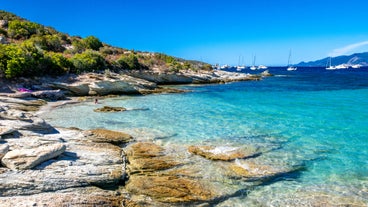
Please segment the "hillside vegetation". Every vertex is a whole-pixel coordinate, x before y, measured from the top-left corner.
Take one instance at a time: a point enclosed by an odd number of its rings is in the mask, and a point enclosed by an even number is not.
[[[10,79],[20,77],[29,77],[50,75],[55,76],[71,73],[79,74],[86,72],[99,72],[107,70],[117,72],[129,70],[159,70],[165,72],[178,72],[181,70],[212,70],[211,65],[196,61],[188,61],[160,53],[141,52],[124,49],[112,46],[102,42],[97,37],[89,36],[84,38],[70,35],[56,31],[54,28],[41,25],[37,23],[28,21],[11,13],[4,11],[0,11],[0,78]]]

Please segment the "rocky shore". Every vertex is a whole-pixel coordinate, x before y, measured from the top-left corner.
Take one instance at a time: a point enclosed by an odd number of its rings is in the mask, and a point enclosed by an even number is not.
[[[5,92],[12,93],[20,91],[22,89],[21,93],[13,94],[13,97],[23,98],[32,97],[53,100],[60,100],[65,98],[65,95],[70,96],[104,96],[114,94],[139,94],[162,93],[175,93],[184,91],[172,88],[162,87],[161,85],[173,84],[204,83],[222,83],[238,81],[257,80],[270,75],[269,73],[264,73],[257,75],[253,75],[241,73],[235,73],[223,71],[184,71],[177,73],[173,73],[149,70],[142,70],[140,71],[126,71],[119,74],[111,72],[97,73],[88,73],[80,75],[68,75],[55,78],[48,77],[29,79],[20,79],[15,82],[10,82],[2,81],[0,84],[0,92]]]
[[[228,181],[253,178],[258,182],[281,173],[288,173],[299,169],[267,169],[257,172],[258,165],[252,164],[252,171],[237,164],[233,160],[253,158],[263,153],[254,148],[202,146],[180,147],[163,147],[155,139],[137,138],[122,132],[100,129],[82,130],[75,128],[55,128],[36,116],[35,112],[47,102],[33,98],[23,99],[1,96],[0,101],[0,157],[1,161],[0,172],[0,206],[133,206],[153,206],[212,205],[236,194],[245,187],[229,186],[229,182],[220,182],[226,174]],[[203,161],[217,169],[210,180],[202,178],[207,174],[199,164]]]
[[[61,128],[52,126],[36,115],[41,107],[57,103],[44,101],[66,98],[55,94],[92,95],[105,95],[113,92],[121,93],[123,88],[125,92],[157,89],[157,83],[163,84],[162,80],[155,83],[140,79],[131,78],[126,82],[100,74],[85,74],[67,82],[59,82],[34,85],[35,88],[57,87],[50,91],[38,92],[45,95],[40,96],[31,91],[12,93],[1,93],[0,101],[0,207],[17,206],[208,206],[230,206],[232,198],[240,196],[267,182],[274,182],[286,175],[296,174],[304,170],[303,165],[291,165],[281,162],[266,163],[261,157],[278,147],[262,148],[258,146],[217,146],[209,145],[191,146],[163,145],[161,141],[162,135],[150,136],[140,133],[130,135],[120,131],[113,131],[101,128],[97,129],[83,130],[76,128]],[[360,202],[341,198],[341,202],[362,206]],[[109,113],[117,112],[124,113],[125,109],[107,108]],[[247,76],[239,75],[231,76],[232,81],[243,79]],[[325,195],[322,202],[329,207],[329,201]],[[17,85],[7,85],[8,90]],[[26,82],[21,87],[27,87]]]

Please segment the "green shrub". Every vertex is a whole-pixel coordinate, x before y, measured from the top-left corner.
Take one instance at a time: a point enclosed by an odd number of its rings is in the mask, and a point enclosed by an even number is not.
[[[174,57],[166,55],[167,54],[157,53],[155,54],[155,58],[160,59],[158,60],[164,61],[164,62],[169,64],[175,62],[173,61],[177,61],[176,60]]]
[[[105,59],[98,53],[94,51],[88,50],[80,54],[76,54],[71,60],[74,66],[73,70],[72,72],[76,73],[89,72],[101,70],[105,69],[106,65]]]
[[[138,63],[138,58],[132,53],[128,55],[123,55],[117,60],[119,68],[125,69],[136,70],[141,69],[141,66],[139,62]]]
[[[73,63],[67,58],[65,57],[60,53],[59,53],[50,52],[45,55],[47,59],[48,59],[50,64],[49,66],[45,72],[50,75],[62,75],[69,72],[73,67]]]
[[[62,52],[66,49],[62,46],[62,41],[60,37],[57,35],[45,35],[41,36],[37,35],[38,36],[34,36],[28,40],[26,40],[31,42],[38,47],[44,50],[58,52]]]
[[[83,38],[83,42],[85,46],[85,48],[90,49],[97,51],[103,46],[102,42],[97,38],[93,36],[89,36],[84,39]]]
[[[1,28],[0,29],[0,35],[2,35],[6,37],[8,36],[8,34],[6,30]]]
[[[31,57],[27,55],[26,51],[23,50],[20,46],[16,45],[8,45],[3,49],[5,49],[2,55],[1,68],[2,72],[4,73],[6,78],[11,78],[18,77],[24,74],[27,69],[30,65],[29,65]]]
[[[17,20],[12,20],[14,21],[10,21],[8,27],[8,33],[9,37],[16,39],[27,39],[31,37],[32,35],[37,34],[42,35],[46,34],[46,31],[44,27],[43,26],[36,23],[30,22],[21,21]]]
[[[81,53],[85,51],[85,46],[81,40],[77,38],[73,38],[72,41],[73,50],[71,52],[75,54],[76,53]]]

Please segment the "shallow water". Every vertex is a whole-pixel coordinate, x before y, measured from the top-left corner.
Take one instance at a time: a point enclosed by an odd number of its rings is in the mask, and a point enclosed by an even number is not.
[[[146,137],[161,138],[165,145],[211,144],[221,146],[237,146],[247,144],[261,148],[265,153],[259,159],[267,163],[278,163],[282,165],[303,166],[305,170],[256,187],[246,193],[217,204],[221,206],[301,206],[328,204],[355,204],[368,203],[368,69],[329,71],[319,68],[299,68],[298,71],[287,72],[283,69],[271,69],[271,73],[277,75],[260,81],[241,82],[219,85],[181,86],[181,88],[190,89],[191,93],[122,97],[111,99],[100,100],[100,104],[86,103],[61,107],[42,115],[50,123],[56,126],[77,127],[84,129],[103,127],[114,130],[121,130],[134,133],[146,133]],[[121,106],[131,109],[141,108],[146,110],[134,110],[121,113],[96,113],[92,110],[104,105]]]

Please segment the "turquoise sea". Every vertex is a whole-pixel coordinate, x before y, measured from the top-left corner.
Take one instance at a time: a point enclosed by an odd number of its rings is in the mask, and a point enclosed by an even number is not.
[[[325,206],[348,204],[360,206],[364,203],[368,206],[368,68],[328,71],[323,68],[300,68],[296,71],[288,71],[284,68],[270,68],[270,72],[276,76],[259,81],[237,82],[225,84],[174,86],[192,91],[181,94],[167,94],[140,96],[125,96],[101,100],[97,107],[93,102],[59,107],[41,116],[54,126],[75,127],[86,129],[101,127],[129,132],[140,131],[161,138],[164,145],[177,144],[184,145],[199,144],[230,145],[256,145],[260,147],[272,147],[270,151],[262,155],[265,160],[302,166],[304,170],[281,177],[276,181],[266,183],[216,205],[223,206]],[[103,105],[121,106],[131,109],[146,109],[128,111],[121,113],[96,113],[92,110]]]

